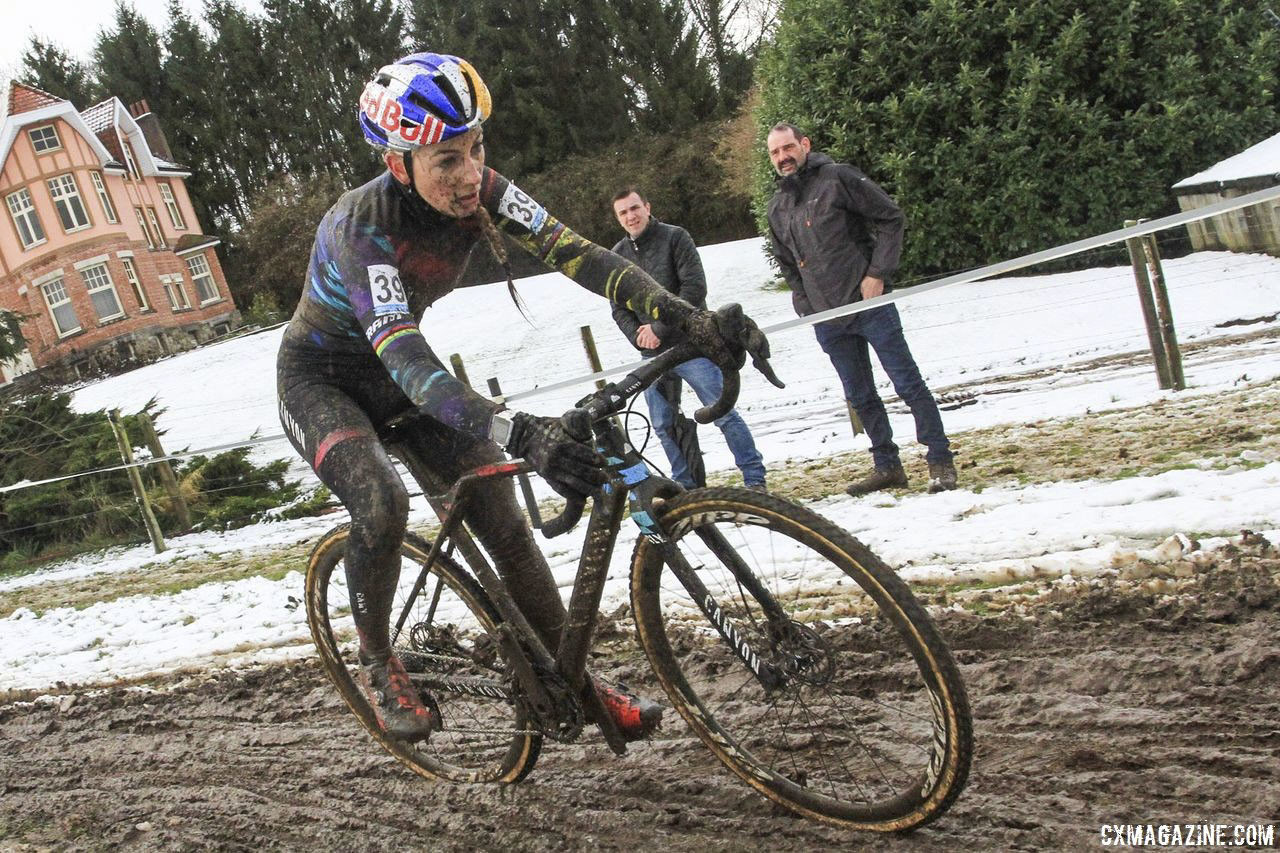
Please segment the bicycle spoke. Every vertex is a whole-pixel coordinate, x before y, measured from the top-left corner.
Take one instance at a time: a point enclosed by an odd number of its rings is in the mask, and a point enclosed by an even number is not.
[[[431,548],[411,533],[402,548],[402,566],[393,598],[393,650],[405,666],[412,683],[439,706],[443,728],[416,745],[391,740],[382,734],[357,683],[358,669],[354,643],[344,643],[345,652],[338,652],[338,637],[354,635],[342,560],[344,538],[332,535],[323,540],[308,565],[308,615],[327,669],[375,738],[400,760],[421,773],[458,782],[519,781],[536,760],[541,739],[526,722],[513,697],[505,665],[492,634],[498,619],[476,583],[443,554],[425,574],[422,569]]]
[[[695,729],[707,728],[713,750],[748,781],[771,778],[791,780],[804,791],[767,785],[781,802],[803,802],[805,810],[855,821],[860,814],[872,821],[906,808],[937,782],[939,741],[935,733],[939,720],[916,648],[920,630],[905,631],[882,600],[886,584],[902,584],[888,572],[862,584],[847,554],[862,547],[855,542],[848,550],[827,553],[830,541],[849,537],[818,517],[780,501],[773,504],[786,514],[805,514],[805,527],[775,524],[764,500],[740,498],[734,489],[693,492],[663,516],[685,564],[696,567],[697,583],[690,588],[719,607],[713,620],[703,615],[706,600],[694,598],[654,551],[650,599],[637,599],[637,616],[668,639],[660,646],[645,642],[656,668],[679,669],[682,679],[673,701],[695,700],[704,711],[689,718]],[[747,647],[779,676],[762,684],[734,647]],[[716,630],[717,624],[732,624],[741,638],[728,640]],[[914,816],[918,823],[940,812],[936,805]],[[823,534],[807,539],[805,531],[822,526]],[[928,660],[950,657],[933,649]],[[716,750],[720,741],[733,746]]]

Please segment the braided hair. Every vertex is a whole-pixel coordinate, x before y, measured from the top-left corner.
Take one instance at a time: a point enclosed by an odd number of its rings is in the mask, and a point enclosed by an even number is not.
[[[508,290],[513,302],[524,318],[528,321],[527,307],[518,293],[514,284],[512,269],[505,244],[501,233],[496,226],[486,208],[481,205],[473,215],[481,226],[482,233],[491,252],[502,268],[507,278]]]

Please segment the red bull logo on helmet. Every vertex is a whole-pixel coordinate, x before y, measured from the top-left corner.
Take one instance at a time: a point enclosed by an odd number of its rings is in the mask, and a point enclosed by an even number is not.
[[[429,114],[421,124],[404,119],[403,108],[384,86],[372,81],[363,90],[360,100],[360,108],[368,119],[386,132],[389,142],[400,142],[410,145],[431,145],[440,140],[445,124]]]

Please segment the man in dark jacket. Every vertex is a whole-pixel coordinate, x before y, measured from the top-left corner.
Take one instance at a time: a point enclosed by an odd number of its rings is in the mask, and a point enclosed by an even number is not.
[[[903,241],[904,215],[891,198],[862,172],[811,149],[811,140],[792,124],[776,124],[767,137],[768,154],[778,175],[778,188],[769,203],[767,212],[773,253],[792,292],[793,306],[803,316],[882,295],[897,267]],[[936,402],[922,378],[904,337],[896,305],[889,304],[814,325],[816,339],[833,363],[848,399],[870,437],[874,472],[846,489],[853,496],[908,484],[885,407],[875,387],[868,347],[872,347],[895,389],[914,415],[918,440],[926,446],[931,492],[956,488],[953,457]]]
[[[614,245],[613,251],[641,267],[664,288],[696,306],[705,308],[706,284],[703,268],[694,241],[685,229],[663,223],[652,217],[650,204],[634,188],[626,188],[614,197],[613,210],[627,236]],[[735,408],[714,422],[721,431],[748,488],[765,491],[765,468],[750,431]],[[654,429],[670,462],[673,478],[689,489],[694,486],[694,479],[674,432],[675,410],[656,383],[644,392]],[[616,304],[613,308],[614,320],[632,344],[646,357],[652,357],[681,341],[681,333],[676,329],[635,313]],[[705,406],[718,398],[723,382],[719,369],[707,358],[697,358],[677,366],[672,372],[686,381]]]

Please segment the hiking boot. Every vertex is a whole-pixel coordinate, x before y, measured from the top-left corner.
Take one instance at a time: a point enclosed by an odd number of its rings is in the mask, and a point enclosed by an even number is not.
[[[749,483],[744,485],[746,489],[768,495],[769,491],[766,483],[761,482],[759,483]]]
[[[957,485],[957,474],[953,462],[944,462],[942,463],[928,463],[930,480],[928,491],[931,494],[955,489]]]
[[[429,707],[412,683],[401,662],[394,654],[384,662],[361,665],[359,682],[382,730],[390,737],[406,741],[426,741],[432,730],[440,730],[440,713],[433,699],[426,697]]]
[[[626,741],[630,742],[647,738],[660,727],[663,713],[665,709],[663,705],[630,692],[624,684],[610,684],[597,677],[592,677],[596,693]]]
[[[901,464],[886,468],[875,468],[870,475],[846,488],[846,493],[854,497],[889,488],[904,487],[908,485],[906,474]]]

